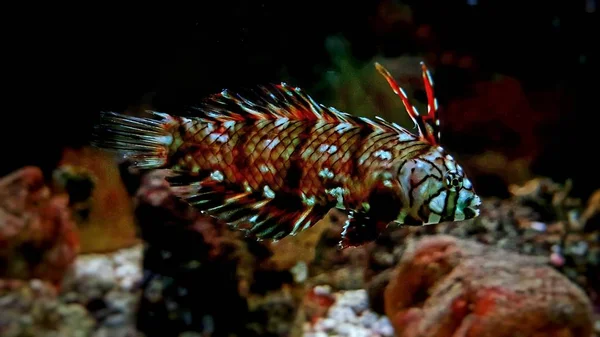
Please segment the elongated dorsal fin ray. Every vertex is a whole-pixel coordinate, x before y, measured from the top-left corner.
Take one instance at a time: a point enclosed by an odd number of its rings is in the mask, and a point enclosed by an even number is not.
[[[428,108],[427,115],[420,115],[416,108],[411,104],[405,92],[398,84],[391,74],[379,63],[375,63],[375,66],[378,71],[387,81],[395,94],[399,96],[409,115],[416,125],[419,131],[419,137],[423,140],[428,142],[433,145],[438,145],[440,139],[439,126],[439,122],[437,114],[438,106],[434,93],[431,75],[424,62],[421,62],[422,74],[423,79],[428,101]]]
[[[191,108],[190,114],[195,117],[217,122],[280,119],[333,122],[334,123],[345,123],[350,127],[368,127],[377,132],[411,133],[393,123],[388,122],[380,118],[374,120],[349,114],[316,102],[312,97],[299,88],[290,86],[285,83],[255,86],[254,88],[238,92],[226,89],[216,94],[211,95],[200,104]]]

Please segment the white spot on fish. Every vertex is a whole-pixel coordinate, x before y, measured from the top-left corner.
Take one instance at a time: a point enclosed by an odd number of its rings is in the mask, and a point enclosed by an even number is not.
[[[435,121],[436,126],[440,126],[440,120],[439,119]]]
[[[275,192],[273,190],[272,191],[268,185],[265,185],[263,189],[263,194],[266,198],[273,199],[275,196]]]
[[[419,113],[417,108],[415,107],[417,106],[412,106],[413,109],[416,116],[420,116],[420,113]]]
[[[221,171],[216,170],[211,173],[211,178],[216,181],[221,182],[223,181],[224,177]]]
[[[168,145],[172,144],[173,140],[173,136],[169,135],[164,135],[166,136],[159,136],[155,138],[159,143],[164,145]]]
[[[273,138],[275,139],[268,139],[264,141],[267,149],[271,150],[275,148],[279,143],[281,141],[277,138]]]
[[[439,146],[437,148],[439,152],[444,152],[445,151],[443,147]]]
[[[349,123],[340,123],[335,127],[335,131],[336,131],[341,134],[348,130],[352,128],[352,125]]]
[[[407,97],[406,93],[403,88],[399,88],[400,92],[403,97]]]
[[[319,177],[327,179],[330,179],[334,177],[333,171],[332,173],[329,169],[330,168],[323,168],[319,173]]]
[[[226,121],[222,123],[225,128],[229,128],[234,126],[236,122],[234,121]]]
[[[470,180],[468,178],[464,178],[463,181],[463,187],[467,189],[471,189],[472,188],[472,184]]]
[[[451,155],[447,155],[446,158],[451,161],[454,161],[454,159]]]
[[[229,136],[228,134],[212,133],[209,135],[209,139],[214,142],[220,143],[224,143],[228,141],[229,140]]]
[[[289,119],[287,118],[280,118],[276,120],[275,119],[274,125],[277,127],[281,126],[282,125],[283,125],[289,121]]]
[[[444,211],[444,207],[446,196],[447,191],[442,191],[439,195],[432,199],[429,205],[430,210],[437,213],[443,213]]]
[[[392,182],[389,180],[384,180],[383,183],[384,186],[390,188],[392,187]]]
[[[322,152],[327,152],[331,154],[335,153],[337,150],[337,146],[328,144],[323,144],[319,146],[319,151]]]
[[[302,228],[302,230],[304,230],[308,229],[311,225],[312,221],[308,220],[310,221],[306,221],[305,225]]]
[[[414,137],[407,133],[403,132],[401,133],[399,133],[398,138],[399,141],[403,142],[408,141],[414,138]]]
[[[302,201],[305,205],[310,207],[315,205],[315,197],[313,196],[307,197],[303,192],[301,196],[302,197]]]
[[[245,191],[248,192],[253,192],[253,189],[252,188],[246,180],[243,184],[244,188]]]
[[[257,219],[258,219],[258,215],[255,215],[253,216],[248,220],[252,223],[256,223]]]
[[[392,157],[392,155],[390,151],[384,150],[377,150],[374,155],[379,158],[383,160],[390,160]]]
[[[336,199],[337,203],[336,204],[336,208],[341,209],[345,208],[344,207],[344,198],[345,190],[341,187],[336,187],[325,191],[329,194]]]
[[[259,171],[260,169],[261,173],[266,173],[270,170],[269,169],[266,165],[262,164],[259,167]]]

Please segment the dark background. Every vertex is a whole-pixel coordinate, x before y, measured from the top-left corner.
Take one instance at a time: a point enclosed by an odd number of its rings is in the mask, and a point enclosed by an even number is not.
[[[326,37],[340,33],[349,41],[353,56],[360,62],[369,62],[377,54],[390,57],[420,53],[421,47],[411,33],[383,34],[374,28],[382,1],[223,1],[175,5],[170,4],[103,6],[91,4],[43,8],[37,5],[17,10],[7,10],[3,41],[5,93],[2,128],[3,159],[0,165],[0,173],[5,174],[24,165],[38,165],[48,172],[54,167],[63,147],[84,145],[88,140],[92,123],[100,110],[122,111],[151,99],[154,109],[175,112],[222,88],[292,80],[296,86],[309,87],[321,79],[331,60],[324,45]],[[518,78],[526,92],[555,91],[561,94],[558,123],[547,127],[542,135],[544,148],[534,166],[536,172],[562,180],[573,177],[577,193],[586,194],[599,186],[598,152],[598,78],[597,74],[598,14],[586,12],[586,1],[481,1],[470,7],[466,1],[410,1],[414,22],[429,24],[435,32],[439,49],[467,53],[477,59],[480,73],[500,73]],[[460,69],[436,69],[436,88],[442,104],[462,95]]]

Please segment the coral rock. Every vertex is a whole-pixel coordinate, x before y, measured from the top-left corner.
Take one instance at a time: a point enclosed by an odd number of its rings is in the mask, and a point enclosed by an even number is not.
[[[79,242],[76,225],[71,219],[70,211],[68,207],[68,195],[52,195],[49,188],[44,185],[42,172],[37,167],[26,167],[0,179],[0,277],[21,279],[36,278],[47,280],[56,284],[60,282],[64,273],[74,260],[79,249]]]
[[[583,291],[558,272],[546,265],[548,259],[519,255],[477,243],[446,236],[429,236],[408,247],[385,290],[385,311],[394,326],[397,336],[408,337],[428,336],[433,337],[444,337],[459,336],[464,337],[553,336],[592,337],[593,320],[591,303]]]

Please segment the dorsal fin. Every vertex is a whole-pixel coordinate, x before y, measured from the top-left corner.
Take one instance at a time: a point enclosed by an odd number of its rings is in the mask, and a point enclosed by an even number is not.
[[[191,113],[196,117],[214,121],[234,121],[257,120],[286,118],[292,120],[327,121],[325,122],[346,123],[352,127],[359,127],[366,126],[380,132],[396,132],[411,133],[394,123],[388,122],[378,117],[374,120],[364,117],[358,117],[318,103],[300,88],[290,86],[285,83],[254,87],[254,90],[250,89],[243,92],[238,92],[226,89],[205,99],[200,105],[191,108]]]
[[[260,86],[240,92],[224,89],[220,93],[214,94],[205,99],[199,106],[193,107],[194,113],[199,113],[201,117],[221,121],[234,120],[241,121],[249,119],[253,120],[287,118],[295,120],[317,120],[349,122],[350,115],[325,106],[316,102],[299,88],[290,86],[283,82],[282,83]]]
[[[405,92],[398,84],[389,72],[379,63],[375,63],[376,68],[385,78],[393,90],[401,99],[409,115],[419,129],[419,135],[421,139],[428,142],[433,145],[439,145],[440,137],[439,126],[439,122],[437,114],[438,107],[437,100],[434,95],[432,78],[424,62],[421,62],[422,74],[423,79],[428,101],[428,108],[427,115],[420,115],[416,108],[410,102]]]

